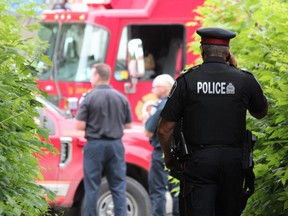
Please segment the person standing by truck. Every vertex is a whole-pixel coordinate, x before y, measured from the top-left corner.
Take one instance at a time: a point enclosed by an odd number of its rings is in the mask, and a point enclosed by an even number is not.
[[[84,216],[96,216],[96,205],[103,172],[107,180],[112,194],[114,205],[114,214],[118,216],[127,216],[126,197],[126,167],[124,153],[124,147],[121,139],[124,132],[124,128],[131,128],[132,117],[129,103],[125,96],[111,87],[109,83],[111,71],[110,67],[106,64],[96,64],[92,66],[90,83],[94,89],[87,94],[81,103],[76,119],[77,125],[77,129],[81,130],[85,130],[85,138],[88,140],[84,147],[84,186],[85,190],[84,207]]]
[[[201,52],[204,63],[191,68],[177,79],[161,114],[161,118],[158,129],[158,137],[165,156],[165,163],[168,168],[173,168],[173,163],[170,145],[173,132],[177,122],[183,119],[182,131],[184,136],[182,143],[186,143],[190,155],[185,162],[181,183],[181,209],[181,215],[190,216],[237,216],[241,214],[239,210],[241,204],[240,200],[243,193],[243,186],[244,175],[242,153],[246,135],[246,115],[247,109],[256,119],[261,119],[267,114],[268,104],[260,85],[250,72],[236,68],[236,61],[230,52],[229,41],[237,35],[233,32],[219,28],[203,28],[196,31],[201,37]]]
[[[174,83],[174,79],[170,75],[166,74],[162,74],[154,78],[152,85],[152,91],[155,96],[160,100],[151,111],[150,115],[145,122],[145,129],[144,134],[150,139],[150,143],[154,148],[152,154],[152,156],[148,178],[149,191],[152,207],[152,216],[166,216],[166,195],[168,184],[168,172],[164,166],[163,152],[157,137],[157,131],[158,123],[160,118],[160,114],[167,100],[168,95]],[[173,216],[177,216],[179,211],[178,208],[178,196],[175,198],[175,194],[171,193],[173,202]]]

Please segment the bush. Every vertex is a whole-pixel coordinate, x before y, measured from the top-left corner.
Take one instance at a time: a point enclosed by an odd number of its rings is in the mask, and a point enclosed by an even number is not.
[[[32,9],[33,5],[20,5],[16,15],[11,9],[9,0],[0,1],[0,30],[0,110],[0,180],[0,215],[10,216],[21,215],[42,215],[48,210],[48,204],[44,195],[46,192],[51,199],[53,195],[35,183],[35,179],[41,177],[38,167],[38,163],[34,155],[41,154],[41,148],[47,148],[51,150],[51,145],[40,141],[39,136],[48,139],[48,134],[45,130],[38,128],[34,121],[34,117],[38,115],[36,108],[39,104],[35,99],[34,95],[39,93],[31,70],[36,59],[41,57],[41,51],[39,47],[45,47],[35,38],[30,38],[23,39],[22,35],[24,30],[19,23],[19,18],[32,17],[36,15]],[[37,26],[29,26],[30,30],[37,28]]]

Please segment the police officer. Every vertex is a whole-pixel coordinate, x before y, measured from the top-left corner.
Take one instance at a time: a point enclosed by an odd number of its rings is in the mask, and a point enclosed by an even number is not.
[[[97,198],[103,172],[107,179],[112,194],[114,205],[114,214],[118,216],[127,216],[126,197],[126,168],[124,151],[124,147],[121,140],[124,128],[131,128],[132,117],[129,104],[125,96],[111,87],[109,84],[111,70],[109,66],[105,64],[96,64],[92,66],[91,77],[91,83],[94,89],[87,94],[81,103],[76,119],[76,127],[80,130],[85,130],[85,138],[88,140],[84,147],[84,185],[85,189],[84,216],[97,216],[96,209]]]
[[[203,64],[190,69],[177,79],[171,91],[167,102],[161,114],[161,118],[158,129],[158,137],[165,156],[165,163],[168,168],[173,168],[173,162],[170,147],[171,138],[176,124],[183,116],[183,131],[186,142],[192,154],[185,164],[180,192],[182,206],[180,207],[181,215],[206,216],[234,216],[238,215],[239,204],[242,190],[243,176],[241,165],[242,151],[241,147],[244,141],[246,130],[246,111],[256,118],[261,119],[267,114],[268,104],[259,84],[251,73],[236,68],[236,62],[229,50],[229,41],[236,36],[233,32],[219,28],[203,28],[196,31],[201,37],[201,51]]]

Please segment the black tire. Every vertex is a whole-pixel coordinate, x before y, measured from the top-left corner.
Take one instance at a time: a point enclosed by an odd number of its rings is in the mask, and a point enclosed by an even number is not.
[[[151,208],[150,199],[148,194],[144,187],[138,182],[132,178],[131,177],[127,177],[127,187],[126,191],[127,203],[127,216],[150,216],[151,214]],[[113,201],[112,199],[112,195],[109,189],[109,186],[106,178],[104,178],[101,183],[101,187],[98,198],[97,203],[97,211],[99,216],[107,216],[114,215],[113,209],[114,209]],[[83,209],[83,205],[82,204],[81,209]]]

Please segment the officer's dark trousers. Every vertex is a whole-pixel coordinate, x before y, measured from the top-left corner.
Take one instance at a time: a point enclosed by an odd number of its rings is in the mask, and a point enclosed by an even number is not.
[[[84,216],[97,216],[96,207],[97,199],[101,182],[102,175],[103,171],[107,180],[112,194],[114,206],[114,215],[119,216],[127,216],[126,195],[126,166],[124,156],[124,147],[120,139],[114,140],[106,140],[100,139],[98,140],[88,141],[84,147],[84,181],[85,193],[84,212]]]
[[[241,148],[225,147],[210,147],[194,151],[190,159],[185,165],[183,180],[181,183],[180,196],[180,210],[182,216],[238,216],[239,203],[242,190],[243,174],[241,168]]]

